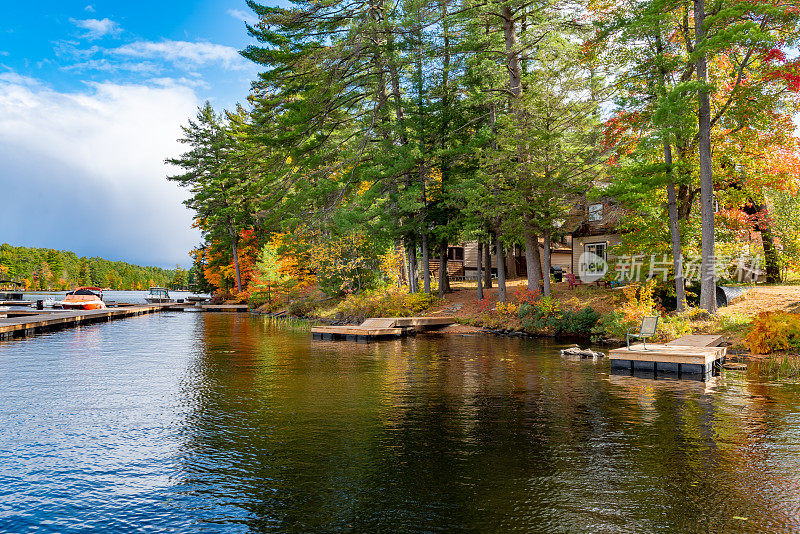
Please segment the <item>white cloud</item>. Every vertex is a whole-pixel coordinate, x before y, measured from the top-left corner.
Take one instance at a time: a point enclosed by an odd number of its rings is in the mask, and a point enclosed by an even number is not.
[[[117,36],[122,31],[117,23],[107,18],[101,19],[76,19],[70,18],[70,22],[79,28],[85,30],[81,37],[91,40],[98,39],[107,35],[112,36]]]
[[[93,45],[87,48],[80,48],[80,43],[77,41],[67,40],[55,41],[54,51],[56,56],[80,59],[88,58],[96,54],[102,50],[99,46]]]
[[[236,9],[228,9],[227,12],[229,15],[236,19],[248,23],[246,24],[254,25],[258,22],[258,18],[252,13],[246,12],[242,10]]]
[[[145,41],[138,41],[108,50],[110,54],[127,57],[167,61],[172,63],[176,66],[198,67],[213,64],[219,64],[228,70],[241,70],[245,68],[245,61],[235,48],[212,43],[164,40],[159,42]]]
[[[88,12],[95,12],[95,10],[94,6],[90,4],[90,5],[85,6],[84,10]]]
[[[0,187],[15,201],[0,211],[0,228],[4,229],[4,240],[27,245],[71,249],[82,255],[96,255],[162,265],[188,264],[186,252],[200,241],[197,232],[190,228],[191,214],[181,203],[187,193],[164,178],[176,170],[164,164],[164,159],[181,153],[186,148],[176,141],[181,135],[180,125],[196,112],[199,99],[192,89],[176,81],[159,85],[95,83],[78,92],[59,92],[33,79],[10,72],[0,73]]]
[[[146,81],[154,86],[169,87],[189,87],[197,89],[208,89],[212,86],[207,82],[200,78],[180,77],[181,78],[161,77],[151,78]]]
[[[80,72],[89,70],[100,71],[111,73],[118,72],[128,72],[144,74],[154,74],[161,71],[161,67],[150,62],[144,61],[110,61],[104,58],[99,59],[92,59],[73,63],[60,68],[65,71],[76,71]]]

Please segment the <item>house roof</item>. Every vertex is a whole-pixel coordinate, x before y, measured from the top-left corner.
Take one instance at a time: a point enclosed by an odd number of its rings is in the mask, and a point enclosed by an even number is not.
[[[585,199],[575,204],[562,227],[566,232],[574,236],[583,236],[616,233],[620,222],[624,214],[624,210],[619,204],[608,198],[603,198],[597,201],[587,202]],[[602,213],[599,221],[589,221],[588,216],[588,206],[595,204],[603,204]]]

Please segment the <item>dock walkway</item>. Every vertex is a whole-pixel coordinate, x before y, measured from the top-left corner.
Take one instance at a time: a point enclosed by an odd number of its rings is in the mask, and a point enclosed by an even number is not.
[[[193,309],[206,312],[232,312],[247,311],[247,305],[206,305],[196,306],[191,303],[164,303],[160,304],[121,304],[117,307],[113,307],[99,310],[69,310],[55,309],[37,310],[29,308],[24,310],[20,309],[14,309],[2,312],[6,317],[0,316],[0,340],[22,337],[65,328],[100,322],[107,322],[112,320],[163,311],[183,311],[187,309]]]
[[[455,323],[455,318],[451,316],[441,316],[439,317],[405,317],[383,318],[371,318],[366,320],[360,325],[330,326],[316,326],[311,328],[313,340],[341,340],[365,342],[396,338],[418,331],[427,331],[445,327]]]
[[[57,310],[35,311],[22,315],[18,314],[9,314],[9,317],[0,319],[0,339],[8,339],[14,337],[22,337],[63,328],[99,322],[107,322],[113,319],[122,318],[151,313],[165,309],[163,305],[143,305],[120,308],[110,308],[99,310]]]
[[[728,347],[719,347],[723,337],[714,335],[688,335],[665,344],[648,344],[646,350],[643,344],[637,344],[631,345],[630,349],[623,347],[611,350],[609,354],[612,370],[628,370],[632,372],[642,370],[682,374],[696,374],[707,377],[713,373],[714,366],[724,363]]]

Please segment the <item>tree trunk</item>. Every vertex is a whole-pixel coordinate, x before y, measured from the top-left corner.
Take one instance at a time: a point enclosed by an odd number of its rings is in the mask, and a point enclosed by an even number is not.
[[[766,282],[771,283],[777,283],[781,282],[781,274],[778,253],[777,249],[774,244],[774,238],[771,226],[767,220],[762,224],[761,235],[765,259]]]
[[[663,138],[664,159],[669,179],[667,186],[668,208],[668,215],[672,250],[674,277],[676,296],[676,308],[677,312],[684,312],[686,303],[685,286],[683,271],[683,263],[676,188],[673,171],[673,157],[669,131],[665,129],[663,133]],[[666,67],[660,66],[660,82],[663,91],[666,91]],[[656,38],[657,53],[663,54],[663,48],[661,38],[661,29],[659,26]]]
[[[534,235],[537,246],[533,250],[533,255],[535,267],[536,274],[538,278],[539,282],[539,287],[540,289],[544,279],[542,269],[542,259],[539,251],[538,242],[538,237]]]
[[[408,266],[407,247],[403,245],[400,240],[395,240],[395,251],[400,250],[402,251],[401,279],[401,281],[406,281],[410,285],[410,278],[408,275]]]
[[[483,300],[484,296],[483,294],[482,275],[482,264],[483,244],[479,241],[477,245],[477,256],[476,269],[477,273],[476,277],[477,295],[478,301]]]
[[[439,270],[439,283],[438,294],[439,298],[443,298],[445,294],[450,292],[449,277],[447,270],[448,262],[447,251],[448,253],[448,244],[446,241],[441,243],[440,247]]]
[[[485,261],[484,284],[484,288],[488,289],[492,288],[491,263],[491,236],[490,236],[484,246]]]
[[[400,89],[400,84],[397,66],[395,62],[394,53],[394,36],[388,31],[387,43],[389,48],[388,66],[393,99],[395,103],[395,114],[399,128],[399,136],[401,145],[405,147],[408,143],[406,132],[405,116],[402,97]]]
[[[229,222],[228,230],[232,240],[231,244],[232,248],[232,253],[234,265],[235,273],[235,280],[236,284],[237,292],[242,292],[240,271],[238,257],[238,236],[235,232],[231,224]]]
[[[499,233],[495,232],[494,236],[495,240],[497,262],[498,280],[498,302],[505,302],[507,293],[506,288],[505,263],[505,255],[499,237]]]
[[[668,201],[669,220],[673,262],[675,290],[676,290],[676,311],[683,312],[686,306],[685,281],[684,280],[680,230],[677,206],[677,200],[675,184],[671,179],[667,185]],[[671,152],[669,149],[669,140],[665,141],[665,161],[670,169],[672,164]]]
[[[774,243],[774,237],[767,208],[766,203],[759,205],[753,202],[754,206],[758,209],[758,219],[756,225],[756,230],[760,232],[761,236],[764,253],[766,281],[769,283],[777,283],[781,282],[780,262],[777,249]]]
[[[526,264],[526,271],[528,280],[527,287],[530,292],[538,291],[541,280],[541,265],[539,262],[538,237],[535,235],[530,227],[530,215],[525,215],[526,222],[524,230]]]
[[[417,261],[416,244],[415,239],[410,239],[408,246],[409,279],[409,293],[418,293],[417,265]]]
[[[713,172],[711,154],[711,115],[709,90],[707,86],[707,60],[706,53],[698,54],[696,65],[697,79],[700,85],[698,118],[699,136],[700,185],[701,227],[702,236],[701,241],[701,284],[700,307],[711,313],[716,313],[715,248],[715,234],[713,200]],[[696,49],[701,47],[705,44],[706,38],[704,25],[705,19],[704,0],[695,0],[694,10]]]
[[[430,274],[430,258],[427,235],[423,232],[421,245],[422,247],[422,263],[423,273],[424,291],[427,295],[431,293]]]
[[[509,88],[514,98],[520,97],[522,93],[521,74],[519,51],[517,40],[515,21],[515,15],[512,11],[509,3],[504,3],[502,9],[502,18],[506,51],[506,67],[508,71],[509,79]]]
[[[544,292],[544,296],[548,298],[551,294],[550,279],[551,255],[551,232],[548,228],[543,231],[543,240],[544,242],[542,262],[542,272]]]

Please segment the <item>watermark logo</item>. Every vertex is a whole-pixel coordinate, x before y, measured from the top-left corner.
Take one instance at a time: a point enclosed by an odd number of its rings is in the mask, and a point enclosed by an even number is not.
[[[606,260],[598,255],[588,251],[581,254],[579,258],[578,269],[578,275],[581,281],[585,283],[592,283],[603,278],[608,271],[608,264]]]
[[[579,257],[578,274],[582,281],[590,283],[605,277],[623,284],[654,279],[666,282],[673,274],[675,265],[671,256],[664,254],[660,255],[652,254],[648,256],[644,254],[622,255],[613,257],[610,265],[602,258],[590,252],[585,252]],[[763,277],[762,260],[758,254],[754,255],[719,254],[708,259],[706,264],[708,272],[713,272],[715,279],[743,283],[753,283]],[[700,255],[691,255],[678,259],[686,283],[700,282],[704,263]]]

